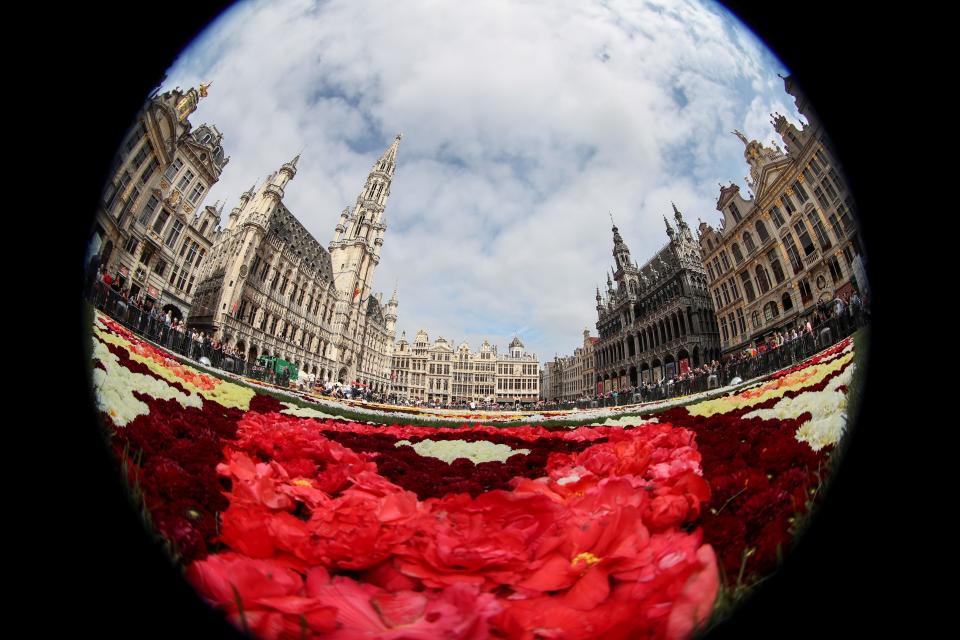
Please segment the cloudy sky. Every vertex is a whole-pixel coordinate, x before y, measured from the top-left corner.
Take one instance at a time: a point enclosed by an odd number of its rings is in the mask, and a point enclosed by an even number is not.
[[[764,142],[775,138],[768,114],[776,110],[796,122],[800,119],[777,74],[788,72],[762,42],[719,5],[699,2],[572,1],[335,0],[323,2],[287,0],[240,3],[229,10],[173,63],[161,90],[214,82],[190,121],[216,124],[231,162],[205,202],[224,200],[228,213],[243,191],[304,149],[295,180],[286,188],[285,203],[326,248],[343,207],[352,206],[373,163],[399,132],[404,133],[386,214],[388,227],[374,286],[388,298],[398,280],[400,305],[397,330],[411,338],[418,329],[476,347],[486,337],[503,351],[514,334],[543,360],[573,352],[587,327],[596,334],[595,291],[613,262],[609,211],[640,265],[667,241],[662,218],[675,202],[695,231],[698,217],[716,226],[718,183],[737,182],[746,193],[742,143],[729,132],[736,128]]]

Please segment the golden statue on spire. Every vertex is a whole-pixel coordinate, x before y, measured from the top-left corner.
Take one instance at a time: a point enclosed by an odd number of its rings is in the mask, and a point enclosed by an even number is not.
[[[199,86],[199,96],[202,98],[207,97],[208,93],[208,87],[212,86],[212,82],[204,84],[202,81]]]

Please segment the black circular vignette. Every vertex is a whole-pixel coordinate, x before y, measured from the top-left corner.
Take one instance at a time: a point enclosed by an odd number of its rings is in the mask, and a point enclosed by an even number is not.
[[[834,141],[861,212],[870,212],[861,223],[867,250],[873,313],[870,365],[860,422],[867,427],[857,429],[818,517],[780,571],[731,619],[715,629],[710,638],[829,636],[889,628],[886,607],[892,604],[889,593],[903,590],[888,574],[892,548],[901,543],[897,523],[885,522],[886,532],[878,534],[880,514],[907,508],[877,485],[889,473],[893,458],[881,453],[883,428],[880,382],[889,263],[884,263],[881,222],[893,204],[883,198],[878,187],[888,176],[877,148],[879,117],[864,111],[865,95],[882,102],[882,77],[888,71],[880,54],[881,41],[864,42],[864,37],[877,31],[878,16],[851,13],[830,2],[818,1],[789,7],[740,2],[725,3],[772,48],[808,94]],[[67,568],[60,568],[71,613],[60,622],[78,630],[89,629],[99,637],[240,637],[222,618],[203,604],[144,530],[121,487],[112,457],[105,446],[88,389],[87,327],[81,318],[74,326],[80,329],[65,358],[75,395],[71,405],[82,420],[71,419],[57,430],[74,494],[56,515],[59,545],[68,530],[71,541]],[[69,323],[79,319],[80,266],[91,227],[93,207],[113,155],[136,112],[184,46],[230,3],[195,2],[171,14],[121,2],[116,7],[83,5],[60,12],[64,22],[85,25],[61,36],[60,44],[66,56],[58,62],[73,70],[63,73],[62,97],[69,99],[82,126],[71,144],[77,154],[68,182],[63,220],[69,230],[57,237],[63,262],[59,276],[66,284]]]

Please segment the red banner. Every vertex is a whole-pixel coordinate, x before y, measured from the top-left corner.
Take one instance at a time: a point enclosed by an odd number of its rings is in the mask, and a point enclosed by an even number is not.
[[[149,286],[148,289],[148,295],[149,295],[155,298],[159,298],[160,293],[159,292],[154,286]]]
[[[685,358],[680,360],[679,365],[680,363],[680,374],[687,374],[690,370],[689,360]]]
[[[127,266],[123,266],[121,265],[119,269],[119,272],[122,276],[127,277],[129,276],[129,269]]]

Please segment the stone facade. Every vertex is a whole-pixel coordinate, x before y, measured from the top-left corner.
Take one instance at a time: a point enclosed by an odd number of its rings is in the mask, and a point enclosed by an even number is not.
[[[220,220],[220,208],[202,205],[207,193],[218,180],[230,159],[224,155],[221,133],[213,125],[203,124],[194,129],[188,119],[207,92],[207,85],[184,92],[178,88],[148,99],[118,152],[97,210],[91,249],[100,254],[101,262],[113,276],[119,274],[124,287],[129,285],[132,296],[143,295],[145,300],[171,312],[175,318],[184,319],[191,304],[200,273],[215,241]]]
[[[585,329],[583,333],[584,338],[583,347],[576,347],[572,356],[555,357],[554,361],[545,363],[541,376],[541,399],[552,401],[575,401],[592,397],[595,392],[594,375],[595,370],[594,359],[594,346],[599,338],[589,336],[589,330]]]
[[[386,305],[370,290],[386,227],[383,214],[396,159],[400,135],[374,165],[352,213],[344,209],[328,252],[303,226],[282,202],[285,187],[295,176],[299,155],[268,177],[264,184],[241,195],[240,204],[231,212],[229,223],[218,237],[198,290],[188,325],[217,334],[225,344],[232,345],[252,359],[265,353],[287,359],[322,380],[358,381],[380,392],[389,386],[389,368],[398,305],[396,292]]]
[[[673,206],[676,230],[664,216],[668,241],[642,268],[631,261],[630,253],[617,228],[613,225],[615,269],[612,278],[608,274],[606,295],[596,292],[599,340],[595,345],[595,381],[598,391],[607,392],[675,376],[680,372],[719,357],[719,343],[716,321],[698,246],[682,214]]]
[[[798,127],[775,113],[772,124],[784,142],[785,150],[773,142],[771,148],[734,131],[745,146],[744,157],[751,170],[747,182],[752,197],[744,200],[737,185],[721,186],[717,209],[723,216],[718,230],[702,222],[699,227],[699,241],[719,322],[722,351],[726,353],[739,350],[776,330],[792,327],[813,311],[818,301],[830,300],[853,290],[854,271],[862,253],[854,214],[855,206],[837,160],[819,120],[789,76],[784,79],[786,92],[795,97],[798,110],[809,122]]]
[[[401,399],[436,403],[488,402],[532,404],[536,402],[539,392],[538,363],[535,355],[525,353],[523,345],[516,337],[510,344],[508,354],[498,354],[497,348],[485,340],[477,352],[472,352],[467,343],[461,343],[455,348],[446,338],[438,337],[431,345],[427,332],[419,330],[411,347],[403,332],[393,352],[391,377],[392,383],[391,391]]]

